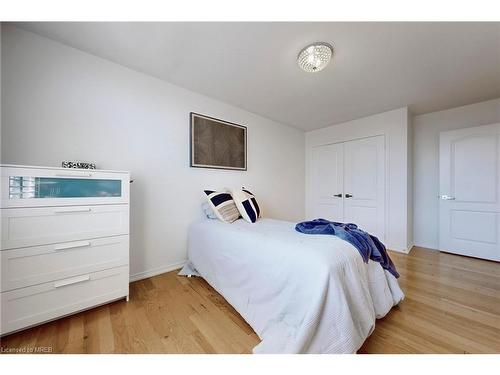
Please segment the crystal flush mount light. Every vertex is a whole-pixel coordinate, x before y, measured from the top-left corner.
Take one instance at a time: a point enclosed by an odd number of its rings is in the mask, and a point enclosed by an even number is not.
[[[313,73],[314,72],[318,72],[322,70],[327,66],[330,61],[333,54],[333,48],[330,44],[323,42],[317,42],[307,46],[301,50],[297,58],[299,67],[307,72]]]

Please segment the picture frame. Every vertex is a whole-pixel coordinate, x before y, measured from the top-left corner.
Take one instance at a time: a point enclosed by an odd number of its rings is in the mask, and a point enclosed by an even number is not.
[[[212,117],[193,112],[190,112],[190,167],[199,168],[219,169],[247,171],[247,127],[243,125],[238,124]]]

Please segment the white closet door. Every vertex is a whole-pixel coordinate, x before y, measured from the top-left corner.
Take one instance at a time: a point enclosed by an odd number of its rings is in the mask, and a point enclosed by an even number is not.
[[[500,261],[500,124],[489,125],[440,133],[440,158],[439,249],[444,251],[481,258]]]
[[[313,218],[323,218],[328,220],[341,222],[343,219],[343,200],[342,196],[343,190],[343,144],[333,144],[331,145],[321,146],[314,148],[312,153],[311,172],[312,212]]]
[[[385,136],[377,136],[368,138],[346,142],[344,148],[344,222],[355,223],[362,229],[376,236],[383,242],[385,238]]]

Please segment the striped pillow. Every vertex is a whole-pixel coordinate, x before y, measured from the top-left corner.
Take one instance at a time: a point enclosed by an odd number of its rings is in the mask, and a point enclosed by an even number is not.
[[[207,196],[208,201],[214,212],[217,217],[222,221],[227,223],[231,223],[238,219],[240,215],[238,210],[233,199],[229,193],[225,192],[218,192],[207,190],[203,190]]]
[[[235,189],[230,192],[238,209],[243,219],[254,224],[260,216],[260,208],[253,194],[249,191],[244,188],[240,189]]]

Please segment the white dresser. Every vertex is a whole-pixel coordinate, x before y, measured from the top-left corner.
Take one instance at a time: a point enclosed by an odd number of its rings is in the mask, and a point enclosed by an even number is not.
[[[129,289],[129,186],[130,176],[128,172],[55,168],[8,165],[1,165],[0,206],[1,216],[0,287],[1,293],[0,318],[0,336],[5,334],[124,297],[128,299]]]

